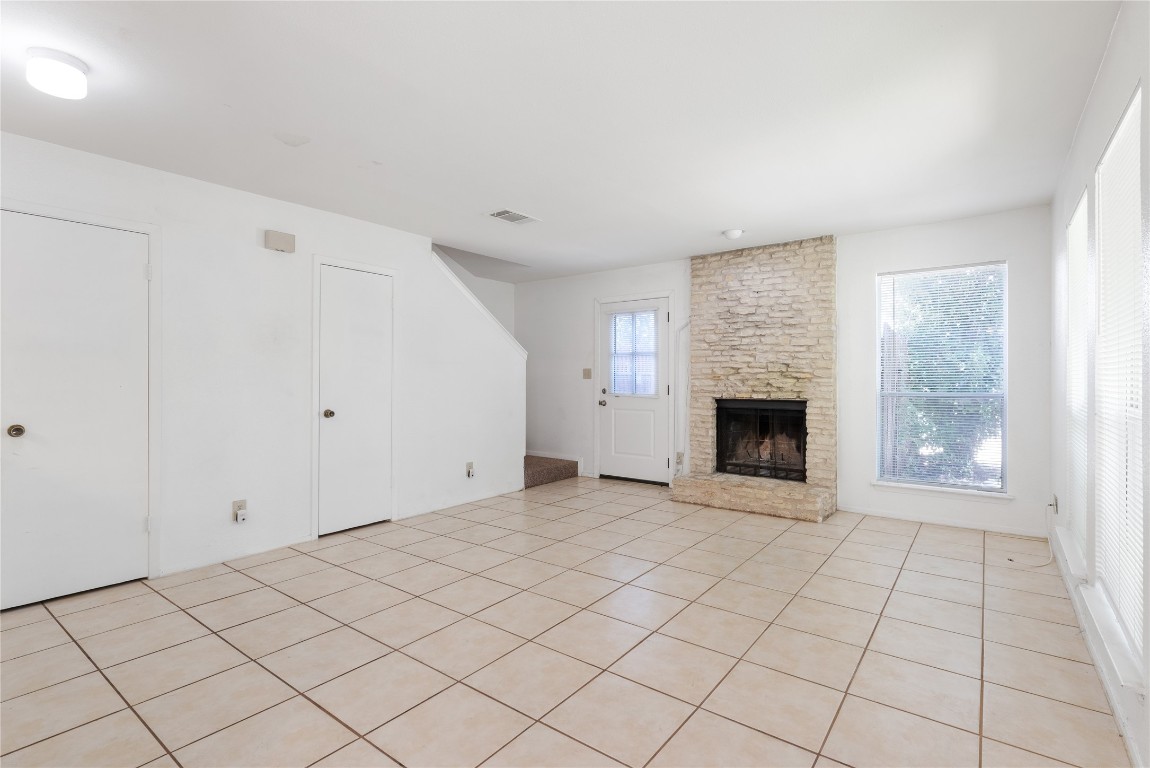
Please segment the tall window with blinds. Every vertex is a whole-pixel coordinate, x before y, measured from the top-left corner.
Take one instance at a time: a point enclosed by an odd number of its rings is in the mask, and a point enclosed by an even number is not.
[[[612,395],[655,396],[658,391],[658,333],[657,310],[636,311],[611,315],[611,330],[610,334],[611,354],[610,389]]]
[[[925,271],[885,274],[878,277],[879,313],[878,479],[882,481],[996,492],[1005,491],[1006,405],[1006,308],[1007,272],[1005,264],[985,264]]]
[[[1068,525],[1078,546],[1085,552],[1088,497],[1089,425],[1088,360],[1087,355],[1093,302],[1088,257],[1087,199],[1084,194],[1067,227],[1067,286],[1066,408],[1067,418],[1067,497],[1064,504],[1067,511]]]
[[[1142,240],[1140,174],[1140,93],[1129,107],[1100,162],[1096,174],[1096,203],[1098,278],[1098,319],[1094,379],[1096,562],[1097,575],[1139,656],[1143,647],[1144,542],[1143,514],[1142,369],[1143,244]]]

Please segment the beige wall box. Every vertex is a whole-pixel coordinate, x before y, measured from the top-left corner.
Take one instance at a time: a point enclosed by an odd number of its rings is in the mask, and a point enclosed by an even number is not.
[[[264,247],[268,249],[288,253],[294,253],[296,249],[295,240],[295,235],[271,230],[265,230],[264,237]]]

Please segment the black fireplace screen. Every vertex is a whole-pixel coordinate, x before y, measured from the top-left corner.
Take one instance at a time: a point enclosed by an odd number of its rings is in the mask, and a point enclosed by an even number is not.
[[[806,401],[751,400],[740,399],[736,400],[717,400],[717,472],[800,481],[806,481],[805,460],[806,432],[805,418]]]

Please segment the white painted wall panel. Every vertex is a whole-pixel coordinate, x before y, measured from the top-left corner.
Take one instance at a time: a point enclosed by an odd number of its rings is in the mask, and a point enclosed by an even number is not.
[[[593,472],[594,428],[600,394],[595,391],[595,379],[583,380],[582,369],[595,367],[595,299],[639,298],[673,292],[671,305],[672,393],[672,417],[675,451],[686,451],[685,428],[686,381],[684,368],[689,348],[689,329],[677,333],[689,315],[690,260],[678,260],[650,265],[526,283],[516,284],[516,337],[528,352],[527,397],[527,450],[543,455],[582,460],[584,475]]]
[[[305,540],[311,533],[313,259],[321,255],[395,270],[395,376],[396,516],[404,517],[521,488],[524,445],[525,362],[521,352],[436,262],[429,238],[9,134],[2,135],[2,186],[6,204],[19,201],[158,226],[162,259],[162,431],[157,574],[177,571]],[[264,228],[297,234],[297,253],[284,255],[261,247]],[[249,522],[239,527],[230,521],[231,500],[248,499]],[[478,477],[466,479],[463,464],[474,459]]]
[[[1045,536],[1045,505],[1050,501],[1049,374],[1049,208],[1039,206],[961,220],[839,237],[837,251],[839,448],[839,509],[944,524]],[[1008,267],[1007,498],[908,487],[892,488],[875,486],[876,470],[876,278],[879,273],[1000,261]]]

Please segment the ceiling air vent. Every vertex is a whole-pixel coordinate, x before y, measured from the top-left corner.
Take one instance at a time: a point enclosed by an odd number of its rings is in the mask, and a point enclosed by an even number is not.
[[[511,210],[505,209],[488,214],[495,218],[511,223],[519,223],[536,221],[538,220],[526,215]]]

